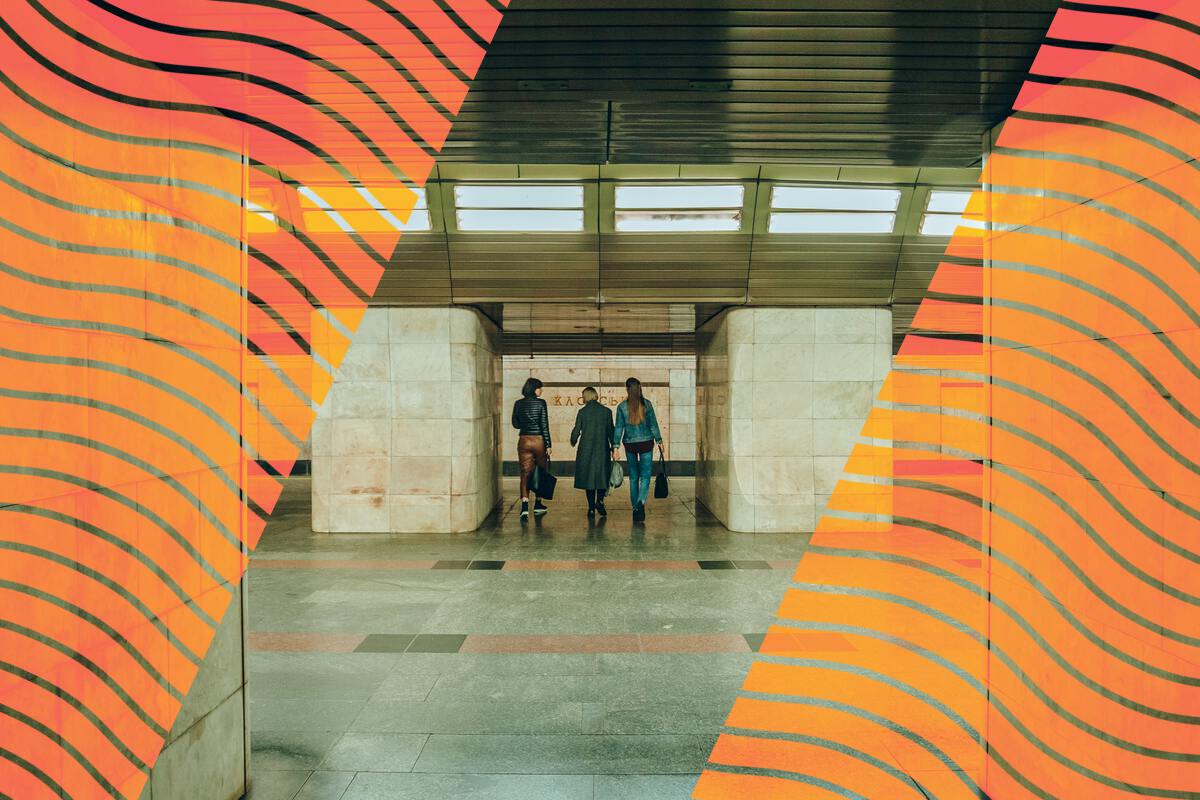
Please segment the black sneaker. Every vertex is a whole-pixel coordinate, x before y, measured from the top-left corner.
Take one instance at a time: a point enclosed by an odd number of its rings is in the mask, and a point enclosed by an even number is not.
[[[533,511],[535,515],[543,515],[547,513],[549,509],[538,499],[535,504]]]
[[[638,520],[640,522],[644,522],[646,519],[646,511],[644,505],[639,505],[638,510],[637,508]]]
[[[523,500],[521,506],[520,518],[524,519],[529,517],[529,504],[527,500]]]

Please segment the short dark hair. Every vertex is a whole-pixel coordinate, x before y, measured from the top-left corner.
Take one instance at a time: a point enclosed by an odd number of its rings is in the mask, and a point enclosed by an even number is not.
[[[534,397],[537,389],[542,388],[543,384],[539,379],[531,377],[525,381],[521,391],[522,396],[527,398]]]

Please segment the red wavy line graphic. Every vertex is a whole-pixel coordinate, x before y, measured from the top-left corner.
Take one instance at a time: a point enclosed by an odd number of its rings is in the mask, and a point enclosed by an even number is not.
[[[993,147],[966,215],[982,224],[958,229],[882,391],[716,745],[694,794],[698,798],[1196,798],[1200,796],[1200,179],[1200,4],[1162,0],[1071,1],[1058,11],[1013,111]]]
[[[0,9],[0,369],[0,757],[0,797],[137,797],[219,625],[280,490],[365,309],[500,21],[505,1],[288,0],[11,0]]]

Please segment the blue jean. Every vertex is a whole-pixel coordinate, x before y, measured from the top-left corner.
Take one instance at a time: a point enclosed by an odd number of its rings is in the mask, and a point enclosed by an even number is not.
[[[627,453],[627,464],[631,501],[634,508],[644,505],[649,495],[653,465],[653,451],[641,453]]]

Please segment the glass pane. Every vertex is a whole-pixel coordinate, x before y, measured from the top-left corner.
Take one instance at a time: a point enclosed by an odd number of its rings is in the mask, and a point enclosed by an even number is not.
[[[323,209],[329,209],[333,207],[324,198],[311,188],[306,186],[301,186],[296,189],[298,194],[309,201],[317,207]]]
[[[985,226],[981,220],[963,217],[957,214],[935,214],[931,213],[924,215],[920,228],[920,234],[936,236],[952,236],[958,226],[981,229]]]
[[[934,212],[962,214],[965,210],[972,193],[968,191],[949,191],[935,190],[930,192],[927,208],[928,212]]]
[[[411,207],[418,208],[427,208],[425,190],[421,188],[410,189],[401,185],[389,186],[373,185],[369,186],[321,186],[317,187],[301,186],[296,190],[304,200],[301,207],[315,207],[328,210],[354,210],[370,208],[381,210],[397,211]]]
[[[427,231],[431,230],[431,224],[429,210],[420,208],[414,210],[406,223],[400,221],[399,217],[388,212],[381,212],[389,222],[391,222],[396,229],[409,232],[418,231]]]
[[[835,234],[884,234],[892,232],[895,224],[895,213],[838,213],[802,212],[800,213],[774,213],[770,215],[769,232],[774,233]]]
[[[323,233],[338,231],[364,233],[376,233],[396,230],[412,232],[417,231],[429,231],[431,227],[428,210],[414,210],[407,223],[402,222],[399,216],[389,211],[368,210],[303,210],[304,229],[309,233],[319,232]]]
[[[274,213],[253,202],[247,202],[247,208],[248,212],[245,221],[247,233],[251,234],[270,233],[278,230],[278,220]]]
[[[303,229],[309,233],[353,232],[356,230],[340,212],[329,210],[302,210]],[[369,212],[379,220],[377,212]]]
[[[652,186],[626,185],[615,187],[615,206],[620,209],[688,209],[711,208],[741,208],[744,201],[744,185],[679,184]]]
[[[277,222],[275,214],[259,204],[251,201],[246,201],[246,207],[251,213],[263,219],[273,223]]]
[[[617,211],[615,228],[619,232],[695,232],[700,231],[735,232],[741,229],[741,209],[718,211]]]
[[[785,209],[839,210],[854,211],[895,211],[898,207],[900,191],[895,189],[815,187],[809,186],[774,186],[772,192],[772,208]]]
[[[407,207],[407,203],[411,202],[411,194],[415,193],[417,197],[413,208],[418,209],[427,208],[426,192],[424,188],[416,188],[411,191],[405,188],[387,188],[376,186],[370,187],[357,187],[356,191],[371,208],[394,210]]]
[[[456,206],[462,208],[558,209],[583,208],[583,185],[456,185],[454,189]]]
[[[583,210],[505,210],[459,209],[457,213],[458,229],[462,231],[539,232],[574,232],[583,231]]]

